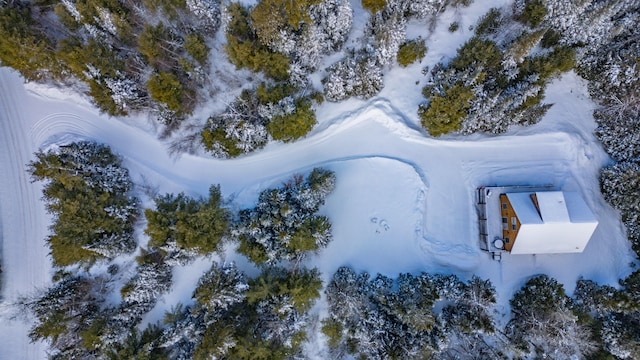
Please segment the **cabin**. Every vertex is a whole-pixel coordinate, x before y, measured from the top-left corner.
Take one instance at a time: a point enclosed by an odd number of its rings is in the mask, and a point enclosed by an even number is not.
[[[550,191],[537,192],[505,193],[500,195],[500,205],[502,229],[502,238],[504,249],[514,254],[579,253],[583,251],[599,223],[578,192]]]
[[[599,223],[579,193],[568,191],[557,191],[550,185],[543,186],[518,186],[486,187],[478,188],[478,200],[477,204],[480,241],[480,248],[490,253],[495,260],[501,260],[502,254],[506,252],[513,254],[540,254],[581,253],[585,248]]]

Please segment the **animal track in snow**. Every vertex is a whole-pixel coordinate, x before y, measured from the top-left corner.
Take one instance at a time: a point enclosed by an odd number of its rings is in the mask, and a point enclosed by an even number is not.
[[[376,235],[377,234],[381,234],[382,231],[387,231],[391,228],[390,227],[388,223],[385,219],[379,219],[376,217],[371,217],[370,219],[371,223],[376,225],[378,226],[374,226]]]

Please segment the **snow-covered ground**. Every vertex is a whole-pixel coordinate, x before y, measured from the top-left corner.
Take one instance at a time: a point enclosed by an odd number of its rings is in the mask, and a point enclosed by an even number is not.
[[[233,199],[236,207],[251,206],[261,189],[279,183],[294,173],[322,165],[337,172],[337,188],[321,211],[332,219],[334,241],[308,262],[322,271],[326,280],[341,265],[351,265],[358,271],[379,272],[392,277],[401,272],[432,272],[455,273],[466,279],[473,274],[490,279],[498,289],[500,309],[506,314],[509,297],[533,274],[544,273],[557,278],[571,292],[579,276],[613,285],[631,271],[632,254],[617,213],[603,201],[598,184],[599,169],[609,161],[592,133],[595,124],[585,82],[572,72],[553,82],[547,90],[546,102],[555,103],[542,122],[532,127],[515,129],[506,135],[430,138],[417,125],[416,108],[421,99],[420,69],[454,54],[458,45],[472,34],[468,29],[486,9],[507,1],[483,1],[481,7],[447,11],[426,43],[430,50],[423,63],[387,72],[383,93],[369,101],[349,100],[339,104],[325,104],[318,110],[319,124],[307,138],[292,144],[272,143],[258,153],[235,160],[219,160],[195,155],[169,156],[166,143],[158,140],[149,122],[141,118],[117,119],[106,117],[77,96],[40,86],[24,85],[22,79],[4,67],[0,71],[0,210],[4,301],[0,306],[0,359],[37,359],[45,357],[46,346],[27,342],[28,323],[10,319],[12,301],[50,283],[51,269],[44,240],[50,220],[40,199],[40,185],[29,180],[24,168],[36,150],[77,139],[92,139],[106,144],[123,156],[135,182],[159,189],[159,193],[183,191],[204,196],[211,184],[220,183],[224,195]],[[490,260],[489,255],[479,250],[474,190],[481,185],[535,185],[551,183],[562,189],[581,192],[600,223],[584,254],[504,256],[501,263]],[[177,271],[174,289],[149,316],[156,318],[177,301],[187,299],[198,274]],[[459,21],[461,30],[452,35],[446,29],[451,21]],[[410,24],[409,35],[425,34],[418,24]],[[208,266],[200,261],[193,266],[203,273]]]

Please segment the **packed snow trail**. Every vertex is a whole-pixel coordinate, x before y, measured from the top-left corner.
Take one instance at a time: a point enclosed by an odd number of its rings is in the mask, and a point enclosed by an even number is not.
[[[16,92],[15,74],[6,79],[7,70],[3,67],[0,82],[0,168],[2,172],[0,179],[0,228],[2,279],[2,287],[0,309],[0,336],[5,342],[0,353],[0,358],[7,359],[34,358],[45,358],[45,345],[40,343],[31,345],[27,340],[27,327],[19,320],[9,320],[14,314],[14,310],[7,306],[17,301],[27,291],[45,287],[50,282],[48,251],[44,244],[49,218],[40,199],[42,194],[40,184],[31,182],[26,171],[26,165],[32,158],[33,151],[37,146],[27,132],[30,123],[23,115],[20,99],[21,92]]]
[[[392,276],[400,272],[426,271],[456,273],[464,277],[474,273],[493,280],[503,305],[529,275],[546,273],[557,278],[571,289],[579,275],[611,284],[629,272],[631,253],[616,213],[604,203],[598,189],[597,173],[607,158],[585,125],[567,126],[582,123],[591,118],[588,99],[573,99],[573,107],[552,109],[552,120],[501,137],[473,136],[463,138],[435,139],[427,137],[402,111],[392,106],[393,99],[377,98],[334,118],[324,118],[311,135],[292,144],[272,143],[257,153],[234,160],[222,160],[185,154],[176,159],[168,155],[165,144],[147,129],[127,124],[131,119],[113,119],[100,114],[84,101],[52,90],[28,91],[15,73],[3,68],[0,72],[2,115],[2,151],[0,164],[7,174],[2,177],[0,196],[4,268],[7,281],[4,294],[8,302],[47,283],[49,277],[44,240],[49,219],[40,200],[40,186],[30,182],[24,170],[34,151],[80,139],[91,139],[106,144],[123,157],[135,180],[145,178],[158,187],[160,193],[181,191],[205,195],[210,185],[219,183],[225,196],[234,197],[239,207],[250,206],[261,189],[278,183],[294,173],[306,171],[315,166],[326,166],[337,172],[337,187],[322,210],[332,219],[335,237],[329,247],[310,260],[328,277],[340,265],[351,265],[363,271],[382,272]],[[584,254],[507,257],[500,265],[478,249],[474,189],[482,185],[541,184],[553,183],[565,189],[583,192],[601,223]],[[42,348],[24,345],[26,349],[15,352],[36,359]],[[16,332],[4,325],[0,331],[14,338],[26,335],[26,325]],[[549,93],[564,97],[562,85],[558,90],[550,88]],[[12,358],[9,350],[0,350],[0,358]]]

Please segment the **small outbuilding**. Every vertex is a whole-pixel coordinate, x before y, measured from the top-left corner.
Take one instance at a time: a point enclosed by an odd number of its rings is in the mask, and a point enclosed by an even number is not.
[[[576,192],[554,191],[538,191],[536,192],[517,192],[500,194],[500,211],[502,219],[502,238],[504,249],[514,254],[579,253],[584,250],[598,224],[594,215],[580,195]]]

